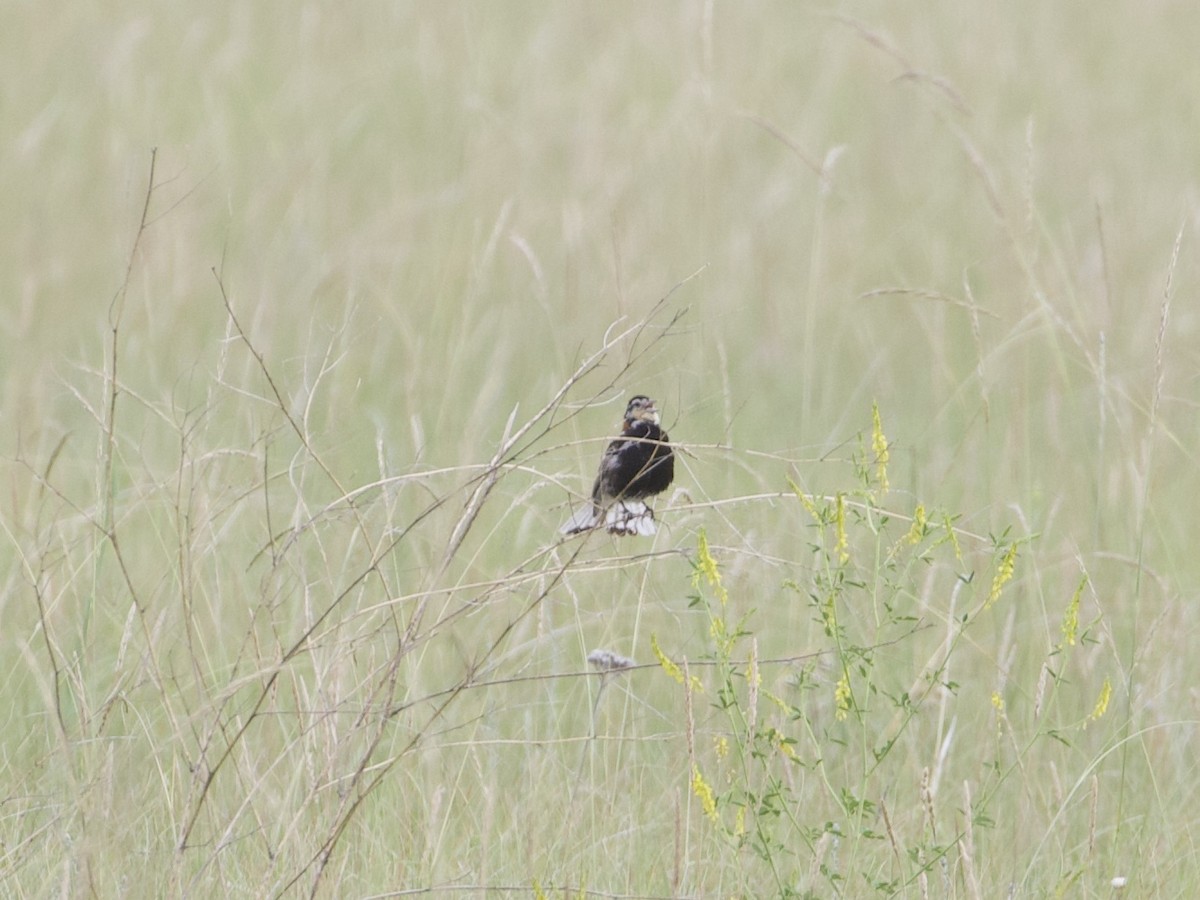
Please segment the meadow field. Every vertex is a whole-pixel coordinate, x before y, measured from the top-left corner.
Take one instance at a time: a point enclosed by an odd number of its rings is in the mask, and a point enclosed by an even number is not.
[[[1200,895],[1200,660],[1195,660],[1200,525],[1200,81],[1198,5],[1007,2],[315,3],[103,4],[87,0],[60,8],[8,3],[0,36],[0,290],[1,503],[0,508],[0,897],[114,897],[1180,897]],[[559,535],[634,393],[655,396],[678,452],[675,486],[657,499],[657,536]]]

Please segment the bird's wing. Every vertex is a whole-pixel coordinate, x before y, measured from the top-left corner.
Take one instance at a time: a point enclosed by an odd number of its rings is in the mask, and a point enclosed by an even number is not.
[[[560,533],[570,535],[593,529],[598,524],[600,516],[598,508],[592,504],[588,504],[576,510],[569,520],[561,526]]]

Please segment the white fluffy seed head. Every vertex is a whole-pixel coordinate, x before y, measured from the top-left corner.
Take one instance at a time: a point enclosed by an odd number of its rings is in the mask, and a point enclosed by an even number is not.
[[[606,649],[595,649],[588,654],[587,661],[601,672],[617,671],[631,668],[636,665],[635,661]]]

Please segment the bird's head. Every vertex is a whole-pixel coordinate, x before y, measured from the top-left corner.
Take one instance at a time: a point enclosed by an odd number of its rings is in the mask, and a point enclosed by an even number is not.
[[[636,395],[629,402],[625,414],[625,423],[633,423],[639,421],[645,421],[655,425],[660,424],[660,417],[654,401],[645,395]]]

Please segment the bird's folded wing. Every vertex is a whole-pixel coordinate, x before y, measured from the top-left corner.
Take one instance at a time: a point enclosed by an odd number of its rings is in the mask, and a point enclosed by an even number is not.
[[[587,504],[576,511],[566,523],[560,527],[560,534],[574,534],[594,528],[598,524],[599,518],[598,513],[593,504]]]

